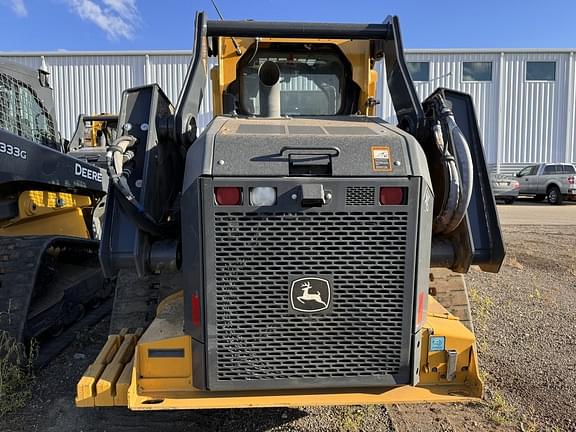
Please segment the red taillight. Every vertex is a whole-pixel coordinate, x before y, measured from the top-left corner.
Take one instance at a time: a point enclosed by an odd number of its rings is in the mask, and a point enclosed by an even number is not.
[[[512,187],[515,191],[515,189],[519,189],[520,187],[520,183],[518,181],[514,181],[513,183],[512,181]]]
[[[219,205],[238,205],[242,204],[242,193],[240,187],[215,187],[214,192],[216,203]]]
[[[201,318],[200,301],[198,294],[193,294],[192,299],[192,323],[194,327],[199,327],[201,322]]]
[[[424,312],[425,300],[426,300],[424,292],[420,292],[418,296],[417,303],[417,312],[416,325],[418,326],[422,323],[424,316]]]
[[[575,184],[575,177],[573,176],[569,176],[568,179],[568,183],[571,184]]]
[[[380,187],[380,204],[385,205],[400,205],[405,204],[406,188],[400,187]]]

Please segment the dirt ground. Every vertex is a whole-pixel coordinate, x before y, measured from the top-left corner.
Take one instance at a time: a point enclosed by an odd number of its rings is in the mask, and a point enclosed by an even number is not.
[[[536,203],[530,198],[521,197],[512,205],[501,205],[498,207],[501,220],[504,224],[525,225],[576,225],[576,201],[565,201],[563,205],[556,206],[543,203]]]
[[[336,407],[285,409],[249,409],[206,411],[132,413],[125,409],[76,409],[72,403],[76,382],[104,342],[108,323],[103,322],[79,335],[76,342],[47,367],[40,371],[34,383],[33,396],[28,406],[0,421],[0,431],[155,431],[248,431],[252,432],[277,431],[295,432],[328,431],[348,432],[373,431],[576,431],[576,259],[574,253],[576,245],[576,206],[570,205],[561,209],[572,209],[573,225],[543,225],[548,217],[531,222],[538,225],[521,225],[508,215],[501,215],[508,254],[501,272],[496,275],[473,271],[466,277],[472,304],[479,351],[480,365],[487,387],[485,401],[475,404],[465,404],[400,406]],[[532,205],[521,205],[517,207],[530,213]]]

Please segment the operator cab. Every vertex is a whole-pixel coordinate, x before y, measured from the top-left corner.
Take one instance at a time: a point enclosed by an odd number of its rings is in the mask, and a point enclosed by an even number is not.
[[[226,107],[229,111],[232,107],[237,113],[245,115],[261,115],[259,96],[260,90],[259,70],[265,62],[273,62],[279,70],[281,116],[301,116],[348,115],[357,112],[359,87],[352,79],[352,67],[340,49],[335,44],[306,44],[270,43],[260,47],[255,43],[250,47],[237,64],[236,73],[237,78],[230,84],[225,93],[225,98],[234,102]]]

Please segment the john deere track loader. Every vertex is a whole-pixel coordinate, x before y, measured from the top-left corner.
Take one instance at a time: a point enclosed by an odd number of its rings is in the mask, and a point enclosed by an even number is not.
[[[8,332],[16,341],[26,343],[33,338],[40,339],[40,354],[36,362],[37,366],[43,364],[75,337],[70,327],[87,314],[95,321],[102,319],[104,308],[96,312],[94,308],[111,295],[112,285],[104,279],[98,260],[98,218],[94,217],[97,206],[102,201],[107,189],[107,174],[99,168],[65,154],[66,149],[58,135],[54,117],[54,104],[46,73],[29,69],[12,63],[0,62],[0,330]]]
[[[440,88],[420,104],[404,61],[397,17],[389,17],[382,25],[207,21],[201,12],[196,17],[195,47],[187,78],[175,108],[156,84],[125,91],[118,123],[122,134],[113,145],[107,162],[111,181],[100,255],[106,275],[113,276],[119,269],[136,269],[141,276],[182,274],[182,284],[158,305],[156,318],[143,328],[125,319],[122,331],[110,336],[103,350],[78,383],[76,404],[83,407],[125,405],[134,410],[180,409],[471,400],[482,396],[473,332],[430,295],[430,268],[442,268],[465,274],[471,265],[496,273],[505,255],[471,98],[461,93]],[[385,62],[387,83],[398,121],[396,126],[374,117],[378,79],[374,64]],[[200,132],[197,117],[210,75],[213,100],[214,120]],[[146,300],[123,294],[131,288],[119,286],[117,296],[135,304]],[[209,58],[217,59],[217,66],[208,71]]]

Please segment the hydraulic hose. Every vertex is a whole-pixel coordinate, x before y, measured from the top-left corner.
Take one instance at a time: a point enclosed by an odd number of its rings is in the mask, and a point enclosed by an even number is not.
[[[131,173],[131,169],[123,165],[134,158],[135,154],[131,149],[136,143],[136,138],[132,136],[122,136],[115,140],[113,144],[108,147],[106,156],[107,162],[107,170],[112,183],[119,193],[120,193],[117,200],[129,216],[133,219],[140,229],[154,236],[163,237],[171,231],[171,225],[159,223],[151,216],[147,213],[142,205],[136,198],[131,190],[127,180]]]
[[[439,96],[435,108],[437,121],[432,128],[433,136],[441,155],[441,160],[445,178],[444,201],[440,210],[434,221],[434,233],[439,234],[449,234],[457,228],[465,216],[472,196],[473,180],[473,165],[470,150],[466,138],[456,123],[453,112],[447,105],[443,97]],[[458,167],[455,157],[450,152],[448,143],[451,143],[460,164]],[[445,140],[443,130],[447,135]]]
[[[433,135],[438,148],[442,155],[441,159],[445,178],[444,193],[445,198],[439,214],[436,218],[434,224],[434,232],[441,232],[452,218],[458,202],[459,190],[460,186],[454,157],[449,152],[446,144],[443,138],[440,122],[437,122],[433,127]]]
[[[450,233],[456,229],[463,219],[469,206],[472,194],[473,184],[473,163],[468,143],[464,135],[456,123],[452,111],[446,107],[442,113],[445,119],[448,129],[455,151],[459,158],[460,164],[459,178],[460,182],[458,203],[450,220],[443,231],[445,233]]]

